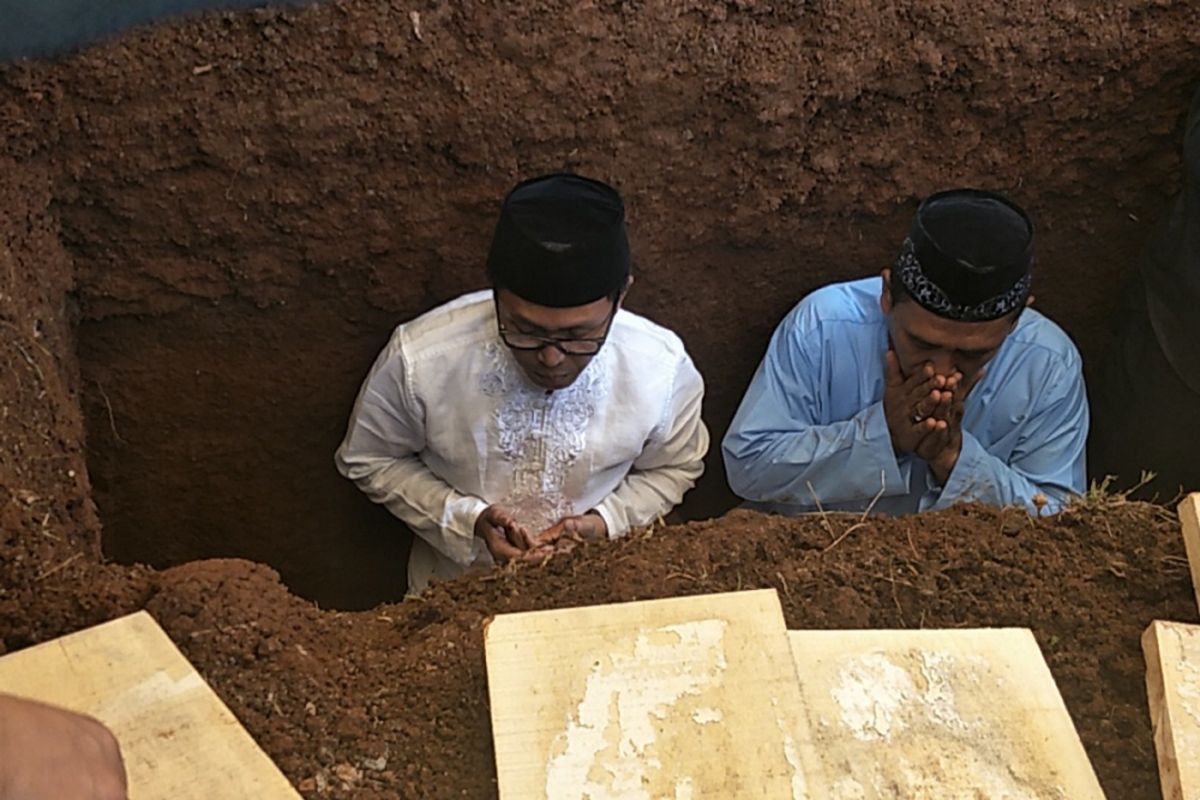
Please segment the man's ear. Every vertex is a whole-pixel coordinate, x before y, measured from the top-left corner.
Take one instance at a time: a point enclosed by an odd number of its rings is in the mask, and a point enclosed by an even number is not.
[[[617,302],[618,308],[622,305],[627,294],[634,282],[634,277],[631,273],[627,279],[626,283],[619,296]]]
[[[891,284],[891,269],[886,267],[881,271],[882,283],[882,288],[880,298],[880,305],[882,310],[885,315],[890,314],[894,304],[890,286]]]
[[[1027,298],[1025,305],[1025,307],[1030,307],[1034,304],[1035,298],[1034,294],[1030,294]]]

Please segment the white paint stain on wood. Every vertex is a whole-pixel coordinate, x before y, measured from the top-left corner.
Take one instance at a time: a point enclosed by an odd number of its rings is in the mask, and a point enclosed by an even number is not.
[[[1193,626],[1172,626],[1168,632],[1174,639],[1177,655],[1174,662],[1177,677],[1176,692],[1179,702],[1179,706],[1192,724],[1185,727],[1184,736],[1181,742],[1187,752],[1196,754],[1200,759],[1200,630]]]
[[[934,724],[953,730],[963,730],[966,726],[956,711],[951,676],[952,672],[958,665],[953,654],[933,651],[915,651],[916,664],[908,664],[908,670],[881,651],[844,659],[839,672],[837,683],[829,692],[841,710],[841,721],[860,741],[891,741],[894,733],[901,733],[915,724]],[[915,665],[922,683],[920,689],[909,671]],[[976,666],[986,666],[977,659]]]
[[[1023,630],[978,630],[974,631],[816,631],[791,633],[814,748],[823,763],[827,786],[814,795],[831,800],[895,800],[918,797],[967,798],[974,800],[1075,800],[1104,797],[1032,634]]]
[[[790,768],[790,775],[792,800],[808,800],[807,782],[804,765],[800,749],[789,725],[780,709],[778,702],[773,701],[772,706],[775,713],[775,721],[780,734],[784,756],[786,761]]]
[[[762,798],[807,800],[804,792],[806,744],[798,734],[803,727],[800,694],[779,602],[773,591],[755,591],[498,616],[487,625],[485,638],[499,793],[502,800],[758,800]]]
[[[1142,644],[1147,664],[1146,685],[1163,796],[1172,800],[1200,800],[1200,626],[1171,622],[1156,621],[1143,633]]]
[[[593,667],[586,680],[586,688],[563,733],[555,738],[554,747],[562,752],[551,759],[546,774],[545,796],[550,800],[653,800],[647,788],[650,772],[664,768],[654,748],[658,732],[684,696],[697,696],[721,683],[727,664],[723,643],[727,623],[716,618],[665,626],[637,634],[632,653],[613,652]],[[675,797],[692,796],[692,777],[675,775]]]

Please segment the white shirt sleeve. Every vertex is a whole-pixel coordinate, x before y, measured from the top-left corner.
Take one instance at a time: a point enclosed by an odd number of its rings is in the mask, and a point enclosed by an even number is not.
[[[703,460],[709,445],[709,434],[701,418],[701,410],[704,391],[703,380],[688,356],[684,354],[678,362],[671,392],[659,422],[652,432],[642,451],[621,483],[594,509],[605,521],[611,539],[623,536],[632,528],[647,525],[674,508],[703,472]]]
[[[482,499],[458,492],[429,469],[418,455],[426,448],[425,406],[411,391],[411,380],[398,337],[380,355],[363,385],[353,411],[346,436],[334,458],[340,473],[354,482],[372,501],[382,504],[409,526],[413,532],[446,557],[463,566],[468,566],[472,560],[475,520],[488,505]]]

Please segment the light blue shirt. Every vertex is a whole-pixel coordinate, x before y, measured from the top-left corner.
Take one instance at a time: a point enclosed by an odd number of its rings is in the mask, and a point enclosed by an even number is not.
[[[944,486],[940,486],[925,462],[913,454],[895,455],[883,408],[885,354],[889,344],[886,318],[880,306],[881,277],[825,286],[803,299],[778,327],[722,444],[729,485],[753,506],[788,513],[822,509],[865,510],[896,514],[936,509],[971,500],[1002,506],[1023,505],[1033,513],[1053,513],[1085,488],[1085,445],[1089,418],[1080,357],[1072,342],[1056,324],[1032,309],[1025,310],[965,402],[961,453]],[[1033,499],[1040,494],[1046,503],[1040,510]]]

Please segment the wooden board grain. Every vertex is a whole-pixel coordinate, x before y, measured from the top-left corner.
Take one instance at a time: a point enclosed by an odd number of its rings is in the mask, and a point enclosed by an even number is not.
[[[1024,629],[793,631],[790,636],[805,707],[808,739],[821,761],[813,796],[835,800],[898,800],[902,798],[970,798],[974,800],[1095,800],[1105,797],[1032,632]]]
[[[486,625],[485,644],[499,790],[501,800],[739,800],[743,798],[818,798],[808,793],[805,780],[816,761],[798,735],[802,718],[799,689],[779,601],[773,590],[711,595],[497,616]]]
[[[120,743],[128,775],[130,800],[210,800],[214,798],[255,798],[259,800],[292,800],[301,797],[147,612],[143,611],[0,658],[0,691],[49,703],[96,717],[111,729]]]
[[[1165,800],[1200,800],[1200,626],[1155,620],[1142,636],[1142,645],[1147,667],[1146,684],[1163,796]]]
[[[1200,606],[1200,493],[1192,493],[1183,499],[1177,508],[1181,524],[1186,553],[1198,606]]]

